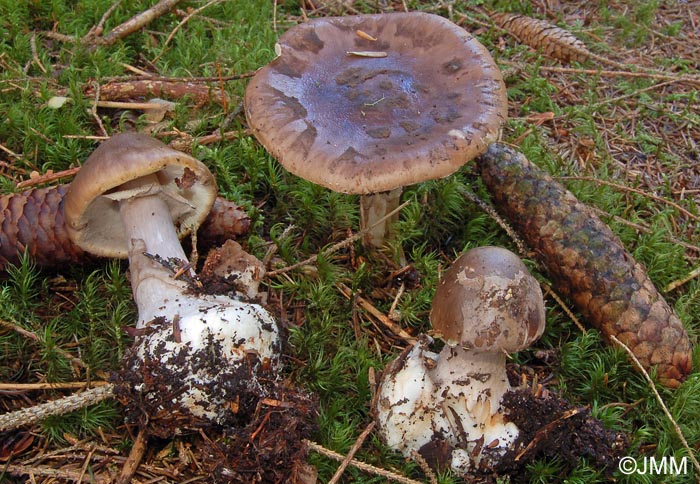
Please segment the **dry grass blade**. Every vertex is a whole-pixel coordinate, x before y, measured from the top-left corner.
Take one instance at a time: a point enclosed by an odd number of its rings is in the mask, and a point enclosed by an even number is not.
[[[690,446],[681,429],[666,405],[649,374],[645,369],[632,350],[625,344],[613,335],[609,338],[620,346],[627,354],[634,364],[637,367],[644,377],[662,409],[665,415],[671,423],[683,446],[686,450],[692,462],[696,472],[696,477],[700,478],[700,463],[697,459],[693,450]]]

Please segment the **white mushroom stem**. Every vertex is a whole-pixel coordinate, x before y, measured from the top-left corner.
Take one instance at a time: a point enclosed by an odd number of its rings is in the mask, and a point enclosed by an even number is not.
[[[499,412],[501,399],[505,393],[511,389],[506,372],[506,354],[502,352],[488,352],[468,350],[457,346],[445,345],[439,356],[437,365],[431,372],[432,378],[441,386],[450,390],[451,398],[464,397],[467,411],[471,411],[475,404],[479,401],[489,404],[489,414],[493,415]]]
[[[144,252],[158,256],[165,260],[172,258],[179,259],[183,264],[187,264],[187,257],[179,241],[169,209],[159,193],[160,184],[155,174],[124,184],[121,189],[134,191],[132,198],[123,199],[120,203],[120,212],[129,249],[129,254],[132,289],[139,313],[137,328],[159,316],[163,316],[171,320],[175,316],[170,305],[163,304],[183,294],[183,284],[173,279],[170,272],[163,266],[145,256]]]
[[[175,258],[186,264],[187,259],[176,234],[168,205],[162,198],[157,176],[142,177],[119,188],[120,212],[128,243],[132,288],[139,313],[138,328],[149,328],[137,342],[137,352],[141,361],[159,361],[165,378],[178,372],[177,381],[164,381],[163,385],[172,385],[172,393],[178,396],[168,404],[185,409],[195,416],[215,422],[223,422],[229,409],[226,400],[232,397],[221,387],[235,375],[238,367],[244,368],[251,387],[256,387],[257,383],[255,371],[249,366],[251,356],[257,356],[260,365],[274,371],[279,363],[280,342],[277,325],[273,316],[261,306],[223,295],[194,295],[183,281],[174,278],[171,270],[149,257],[145,253],[165,259]],[[168,199],[168,203],[186,203],[176,200]],[[155,399],[157,394],[146,398]]]
[[[384,244],[385,240],[391,238],[393,224],[398,221],[399,215],[397,213],[388,219],[382,220],[386,215],[399,206],[402,192],[402,188],[400,187],[390,191],[360,196],[360,207],[361,213],[360,230],[368,229],[368,233],[365,237],[365,243],[370,246],[375,247],[380,247]]]
[[[511,388],[506,377],[504,353],[471,352],[462,348],[446,346],[439,355],[428,350],[428,340],[422,338],[405,356],[388,367],[380,386],[376,407],[376,412],[379,430],[389,446],[401,451],[407,457],[430,448],[445,448],[444,443],[451,449],[447,456],[454,471],[463,473],[482,468],[491,468],[512,446],[519,433],[515,424],[504,422],[501,398]]]

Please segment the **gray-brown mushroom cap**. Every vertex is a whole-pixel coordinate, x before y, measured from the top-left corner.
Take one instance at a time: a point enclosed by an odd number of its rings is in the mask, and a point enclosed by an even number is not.
[[[248,86],[245,96],[246,115],[254,135],[276,159],[292,173],[338,192],[363,194],[378,193],[430,179],[446,177],[483,151],[495,140],[507,113],[506,91],[500,72],[486,48],[462,28],[439,16],[420,12],[320,18],[293,27],[279,38],[280,55],[256,74]]]
[[[215,200],[217,191],[214,177],[205,165],[195,158],[171,148],[159,141],[143,134],[133,133],[116,134],[101,144],[88,158],[71,184],[65,198],[64,207],[67,230],[73,242],[88,252],[99,256],[125,258],[129,253],[119,210],[120,201],[128,197],[159,193],[168,207],[179,238],[197,229],[209,212]],[[158,186],[148,183],[140,187],[127,190],[119,189],[122,184],[153,174],[157,176]]]
[[[539,284],[519,258],[509,250],[497,247],[484,246],[472,249],[461,255],[444,274],[435,294],[430,315],[431,325],[447,343],[475,350],[516,352],[527,347],[541,336],[545,328],[545,315],[543,297]]]

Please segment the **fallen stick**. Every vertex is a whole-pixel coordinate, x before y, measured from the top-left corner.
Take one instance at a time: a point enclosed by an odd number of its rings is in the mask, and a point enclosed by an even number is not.
[[[99,37],[91,36],[87,36],[81,42],[86,45],[101,45],[108,46],[114,44],[119,40],[144,27],[154,20],[170,11],[170,10],[182,0],[160,0],[156,5],[134,16],[111,30],[107,35]]]
[[[112,397],[115,385],[107,384],[83,392],[74,394],[60,399],[0,415],[0,432],[16,429],[25,425],[30,425],[51,416],[62,415],[95,404]]]

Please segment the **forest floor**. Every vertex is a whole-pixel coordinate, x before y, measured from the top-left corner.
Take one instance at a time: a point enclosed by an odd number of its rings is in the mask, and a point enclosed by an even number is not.
[[[472,247],[497,244],[518,252],[518,246],[489,209],[490,196],[471,163],[451,176],[405,188],[394,240],[385,250],[367,250],[359,240],[358,198],[327,190],[290,174],[251,135],[243,109],[243,92],[250,76],[275,57],[274,40],[293,25],[321,16],[420,10],[440,15],[468,30],[488,48],[503,74],[508,93],[508,117],[501,138],[560,181],[612,228],[680,317],[696,349],[700,323],[700,1],[480,1],[300,1],[226,0],[173,2],[164,12],[147,19],[137,16],[154,5],[150,1],[26,2],[0,0],[0,193],[5,196],[69,181],[102,138],[127,129],[140,129],[200,159],[216,174],[220,195],[241,205],[251,218],[250,232],[238,242],[268,265],[263,284],[269,304],[287,333],[284,384],[308,392],[317,406],[313,430],[299,438],[309,462],[293,462],[297,482],[311,482],[316,472],[319,482],[463,482],[449,471],[435,473],[387,448],[372,427],[370,403],[383,368],[421,333],[429,333],[429,307],[440,275],[460,253]],[[125,261],[90,260],[51,267],[23,259],[0,275],[0,413],[12,412],[106,384],[130,346],[135,314]],[[694,371],[678,389],[665,388],[641,373],[623,348],[608,344],[568,302],[546,289],[547,329],[538,343],[510,359],[509,373],[536,392],[559,396],[630,440],[627,454],[640,466],[649,459],[672,459],[683,466],[673,482],[696,482],[700,474],[700,401],[699,352],[693,350]],[[140,440],[138,427],[124,420],[124,409],[116,399],[107,399],[70,413],[0,433],[0,482],[118,482],[121,473],[136,483],[210,482],[235,474],[239,482],[274,482],[263,476],[276,462],[237,461],[225,452],[230,434],[216,430]],[[594,483],[598,482],[649,483],[671,479],[666,473],[602,469],[590,461],[561,459],[549,452],[528,460],[516,473],[469,478],[468,482]],[[563,30],[543,32],[527,45],[524,32],[495,20],[499,11],[547,21]],[[167,112],[143,112],[150,84],[165,88],[160,96],[174,103]],[[285,430],[265,427],[274,412],[262,413],[248,448],[258,451],[256,438]],[[563,45],[551,54],[549,49],[564,33],[582,42],[591,56]],[[544,287],[549,285],[547,274],[526,247],[521,255]],[[130,21],[138,23],[135,31],[116,28]],[[221,471],[236,463],[247,468]]]

